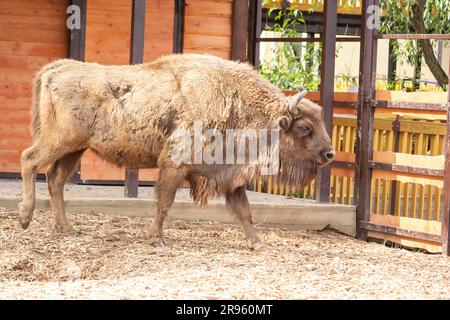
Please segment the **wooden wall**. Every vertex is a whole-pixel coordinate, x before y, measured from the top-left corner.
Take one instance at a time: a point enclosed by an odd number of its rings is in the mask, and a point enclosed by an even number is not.
[[[87,12],[86,61],[93,61],[105,64],[127,64],[129,60],[130,26],[131,22],[131,1],[123,0],[113,2],[105,0],[89,0]],[[185,14],[184,52],[208,53],[229,59],[231,55],[232,0],[186,0]],[[173,1],[161,0],[147,0],[146,26],[145,30],[144,61],[149,62],[161,56],[172,52],[173,42]],[[88,151],[83,157],[81,163],[81,180],[123,180],[125,170],[110,164]],[[155,181],[157,177],[157,171],[152,169],[139,170],[139,179],[146,181]]]
[[[68,31],[65,24],[67,1],[37,0],[0,0],[0,135],[0,172],[20,172],[20,155],[22,150],[30,146],[31,140],[29,129],[30,118],[29,113],[31,102],[31,82],[34,75],[41,67],[54,59],[67,56]]]
[[[87,10],[86,49],[86,61],[115,65],[128,64],[130,59],[131,15],[131,1],[127,0],[114,1],[104,0],[89,0]],[[172,52],[173,20],[173,1],[161,0],[147,0],[146,10],[144,56],[144,62],[149,62],[161,56]],[[88,150],[81,160],[80,176],[81,180],[124,180],[125,169],[117,167],[103,160]],[[146,169],[139,172],[140,179],[153,181],[157,179],[157,171]]]
[[[209,53],[227,59],[231,59],[232,14],[233,0],[186,0],[185,17],[184,52]]]
[[[29,113],[31,102],[31,82],[34,75],[42,66],[56,58],[68,57],[68,31],[65,25],[68,1],[60,0],[0,0],[0,113],[0,172],[20,172],[20,152],[30,145],[29,124],[30,120]],[[131,16],[131,0],[87,0],[86,61],[115,65],[129,63]],[[186,0],[185,17],[184,52],[208,53],[229,59],[231,56],[232,0]],[[144,62],[149,62],[161,56],[172,52],[173,40],[173,20],[174,2],[170,0],[147,0],[144,58]],[[81,166],[81,179],[90,180],[124,180],[124,170],[107,163],[88,151],[82,159]],[[155,180],[156,175],[154,170],[141,170],[140,180]]]

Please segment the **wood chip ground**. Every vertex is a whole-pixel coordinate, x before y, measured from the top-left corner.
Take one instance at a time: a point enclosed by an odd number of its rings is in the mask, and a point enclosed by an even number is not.
[[[69,215],[71,220],[80,233],[73,236],[65,236],[55,231],[53,225],[54,221],[50,212],[39,210],[35,213],[29,230],[23,231],[18,224],[16,210],[0,209],[0,299],[99,299],[107,298],[118,299],[366,299],[450,299],[450,259],[441,255],[433,255],[386,247],[379,244],[363,242],[328,230],[320,231],[291,231],[274,228],[257,227],[258,232],[267,247],[263,252],[251,252],[246,248],[240,226],[210,222],[188,221],[168,221],[165,231],[166,248],[151,248],[145,235],[152,219],[111,216],[98,213],[81,213]]]

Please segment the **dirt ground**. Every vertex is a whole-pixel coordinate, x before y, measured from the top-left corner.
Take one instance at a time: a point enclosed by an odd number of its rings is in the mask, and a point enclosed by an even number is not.
[[[380,299],[384,298],[403,299],[450,299],[450,259],[440,255],[432,255],[387,247],[379,244],[362,242],[328,230],[316,232],[310,231],[291,231],[274,228],[257,227],[259,234],[268,247],[263,252],[252,252],[246,249],[240,226],[210,222],[188,221],[169,221],[165,230],[166,248],[152,248],[146,240],[146,234],[151,218],[131,218],[89,213],[72,214],[70,218],[80,234],[65,237],[54,230],[51,213],[38,210],[28,231],[21,230],[16,218],[17,212],[0,208],[0,299],[74,299],[228,299]]]

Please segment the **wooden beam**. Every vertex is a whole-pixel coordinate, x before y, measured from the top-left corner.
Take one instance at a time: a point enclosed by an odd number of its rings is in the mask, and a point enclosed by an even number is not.
[[[174,16],[173,39],[173,52],[174,54],[183,52],[184,42],[184,35],[185,13],[185,0],[174,0]]]
[[[375,100],[373,103],[373,107],[378,108],[382,108],[403,109],[416,110],[439,111],[437,112],[447,111],[447,103],[441,103],[443,104],[435,103],[412,102],[398,101]]]
[[[144,50],[145,17],[146,7],[146,0],[133,0],[132,7],[132,20],[131,33],[130,56],[130,64],[138,64],[143,62]],[[126,168],[125,173],[125,184],[124,193],[126,197],[138,197],[139,174],[137,170]]]
[[[387,225],[381,224],[376,224],[368,222],[360,222],[360,227],[368,230],[383,233],[402,236],[408,237],[408,238],[424,240],[440,243],[441,239],[440,235],[435,235],[422,232],[403,229]]]
[[[443,178],[438,176],[432,175],[425,175],[417,173],[412,173],[393,171],[389,169],[375,169],[371,168],[373,169],[372,174],[373,179],[380,179],[399,182],[404,183],[409,183],[434,186],[438,188],[443,188]]]
[[[428,176],[442,177],[444,176],[444,172],[443,170],[435,169],[423,168],[400,165],[390,163],[386,163],[371,161],[369,161],[369,167],[373,169],[377,169],[388,170],[394,172],[404,173],[417,174]]]
[[[361,25],[363,26],[361,44],[359,91],[359,106],[357,116],[356,158],[355,167],[355,191],[354,198],[356,202],[357,210],[357,238],[367,241],[367,230],[360,225],[360,222],[369,220],[370,213],[371,193],[372,171],[369,164],[373,156],[373,144],[374,108],[372,108],[372,103],[375,97],[376,62],[377,50],[377,42],[375,38],[375,29],[369,29],[366,22],[370,17],[370,13],[367,12],[369,7],[374,5],[378,5],[378,0],[363,0],[362,7]]]
[[[325,40],[322,38],[302,37],[290,38],[282,38],[264,37],[262,38],[257,38],[256,41],[259,42],[303,42],[307,43],[316,42],[322,42]],[[360,42],[360,38],[358,37],[336,37],[336,42]]]
[[[234,0],[233,3],[232,33],[232,60],[243,61],[247,61],[248,28],[249,16],[249,9],[248,0]]]
[[[376,34],[376,39],[390,39],[411,40],[424,40],[428,39],[430,40],[435,39],[446,40],[450,40],[450,34],[378,34],[377,36]]]
[[[80,7],[80,29],[69,29],[69,58],[80,61],[84,61],[85,59],[86,30],[86,20],[87,4],[87,0],[71,0],[69,5],[74,5]],[[73,175],[69,180],[70,182],[75,183],[80,183],[80,172],[81,168],[79,163]]]
[[[441,233],[443,252],[444,255],[450,256],[450,76],[449,76],[448,91],[448,99],[447,122],[447,130],[445,146],[445,153],[444,176],[444,208],[442,216],[441,227],[442,225]],[[449,75],[450,75],[450,63],[449,65]]]
[[[324,119],[326,130],[332,139],[334,86],[335,66],[336,40],[337,12],[337,1],[333,0],[325,0],[324,7],[324,24],[322,38],[323,39],[322,46],[321,82],[320,89],[320,104],[322,105],[324,112]],[[330,186],[331,166],[326,166],[320,170],[320,172],[316,180],[316,200],[319,202],[329,202],[330,198]]]

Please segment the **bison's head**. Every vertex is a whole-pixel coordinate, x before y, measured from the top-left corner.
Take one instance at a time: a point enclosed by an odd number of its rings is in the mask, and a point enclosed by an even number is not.
[[[305,184],[311,180],[316,175],[319,168],[330,163],[335,153],[332,147],[330,138],[325,128],[323,117],[323,111],[320,106],[308,100],[302,98],[306,95],[306,91],[302,91],[290,99],[289,105],[284,114],[279,120],[279,125],[281,129],[280,140],[280,144],[281,176],[284,181],[290,184]]]

